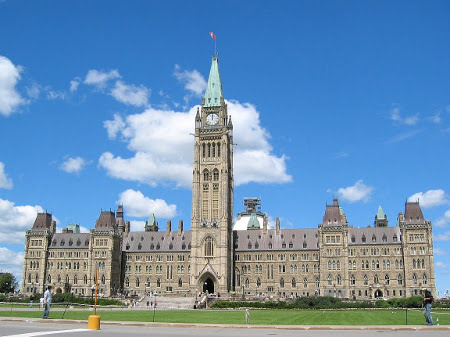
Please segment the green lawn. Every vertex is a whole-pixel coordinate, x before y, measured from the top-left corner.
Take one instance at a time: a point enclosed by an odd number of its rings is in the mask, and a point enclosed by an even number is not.
[[[329,310],[325,311],[319,310],[250,310],[251,324],[258,325],[266,324],[271,325],[405,325],[405,310],[382,310]],[[225,324],[245,324],[245,310],[184,310],[162,311],[156,310],[155,322],[180,323],[202,323]],[[153,311],[134,310],[112,311],[106,311],[98,310],[97,312],[101,317],[101,321],[128,321],[151,322],[153,317]],[[38,318],[42,316],[42,311],[34,311],[0,311],[0,317],[15,317]],[[425,321],[421,310],[408,310],[408,325],[423,325]],[[63,318],[68,319],[85,320],[94,312],[88,311],[72,311],[68,310]],[[450,311],[440,311],[433,314],[434,322],[438,317],[440,325],[450,325]],[[63,316],[63,311],[52,311],[49,317],[59,319]]]

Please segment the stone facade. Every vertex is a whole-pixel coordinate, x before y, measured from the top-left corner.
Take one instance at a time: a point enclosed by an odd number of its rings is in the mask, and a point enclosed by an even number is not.
[[[33,227],[26,232],[22,293],[43,292],[45,286],[52,284],[57,292],[72,292],[76,295],[90,296],[98,274],[99,291],[104,297],[120,294],[140,296],[151,291],[162,293],[192,294],[199,291],[205,291],[225,294],[233,290],[244,295],[304,296],[326,295],[354,299],[368,299],[380,297],[405,297],[419,293],[422,287],[429,288],[435,294],[432,230],[431,222],[425,220],[418,202],[406,202],[404,214],[399,212],[396,226],[388,226],[387,218],[380,206],[375,218],[374,226],[359,228],[349,226],[345,214],[336,199],[326,207],[322,223],[315,228],[301,229],[282,229],[278,218],[274,229],[268,228],[267,217],[260,209],[257,199],[247,199],[247,210],[238,215],[239,226],[249,222],[244,230],[233,230],[233,127],[223,95],[217,59],[214,55],[204,98],[195,118],[191,230],[185,231],[181,219],[176,230],[172,230],[172,221],[167,221],[166,230],[161,232],[153,214],[141,232],[130,232],[130,223],[124,220],[123,207],[119,206],[116,212],[102,211],[91,233],[79,233],[79,226],[70,225],[60,233],[56,233],[56,226],[51,214],[45,213],[38,214]]]

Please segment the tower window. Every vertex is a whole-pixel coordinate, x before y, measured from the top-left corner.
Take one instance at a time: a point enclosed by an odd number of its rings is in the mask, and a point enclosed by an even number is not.
[[[205,158],[206,154],[206,145],[204,142],[202,145],[202,157]]]
[[[212,144],[208,143],[208,157],[211,157],[211,145]]]
[[[214,181],[218,181],[219,179],[219,172],[216,168],[216,170],[214,170],[213,175],[213,179]]]
[[[212,145],[212,157],[215,157],[215,151],[216,145],[214,142]]]
[[[214,242],[212,238],[211,237],[207,237],[205,241],[205,256],[210,257],[212,257],[214,254]]]
[[[203,177],[204,181],[209,181],[209,173],[206,169],[203,174]]]
[[[221,148],[220,143],[217,143],[217,157],[220,157],[221,155],[221,149],[220,151]]]

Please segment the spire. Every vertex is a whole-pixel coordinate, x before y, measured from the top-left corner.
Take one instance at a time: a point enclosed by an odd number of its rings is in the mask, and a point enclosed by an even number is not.
[[[214,55],[212,58],[212,62],[211,66],[207,85],[204,98],[204,107],[221,106],[221,101],[223,98],[223,93],[218,64],[218,56]]]
[[[375,227],[387,227],[388,223],[387,217],[383,210],[381,206],[379,206],[378,209],[377,214],[375,217],[375,221],[374,223]]]
[[[248,223],[247,229],[259,229],[260,227],[260,225],[255,212],[252,212],[251,215],[250,219]]]

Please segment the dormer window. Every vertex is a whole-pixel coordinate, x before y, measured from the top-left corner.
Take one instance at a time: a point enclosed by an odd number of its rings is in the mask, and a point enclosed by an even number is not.
[[[303,248],[307,248],[307,243],[305,242],[303,242]]]
[[[397,242],[398,238],[397,239],[397,235],[394,235],[393,237],[393,241],[396,242]]]
[[[351,240],[352,243],[356,242],[355,241],[355,237],[356,236],[352,235]]]
[[[142,248],[141,242],[140,244],[139,242],[138,249],[139,250],[143,249]]]
[[[284,241],[282,244],[282,248],[286,248],[286,243]]]
[[[252,249],[252,245],[251,242],[248,242],[248,249]]]
[[[364,234],[362,237],[362,242],[366,242],[366,238]]]
[[[160,244],[159,243],[156,245],[156,249],[159,250],[160,248]]]
[[[127,242],[126,249],[127,250],[131,249],[130,248],[130,246]]]
[[[372,242],[376,242],[376,237],[374,234],[372,237]]]
[[[150,245],[150,249],[153,250],[154,248],[154,244],[153,243]]]

